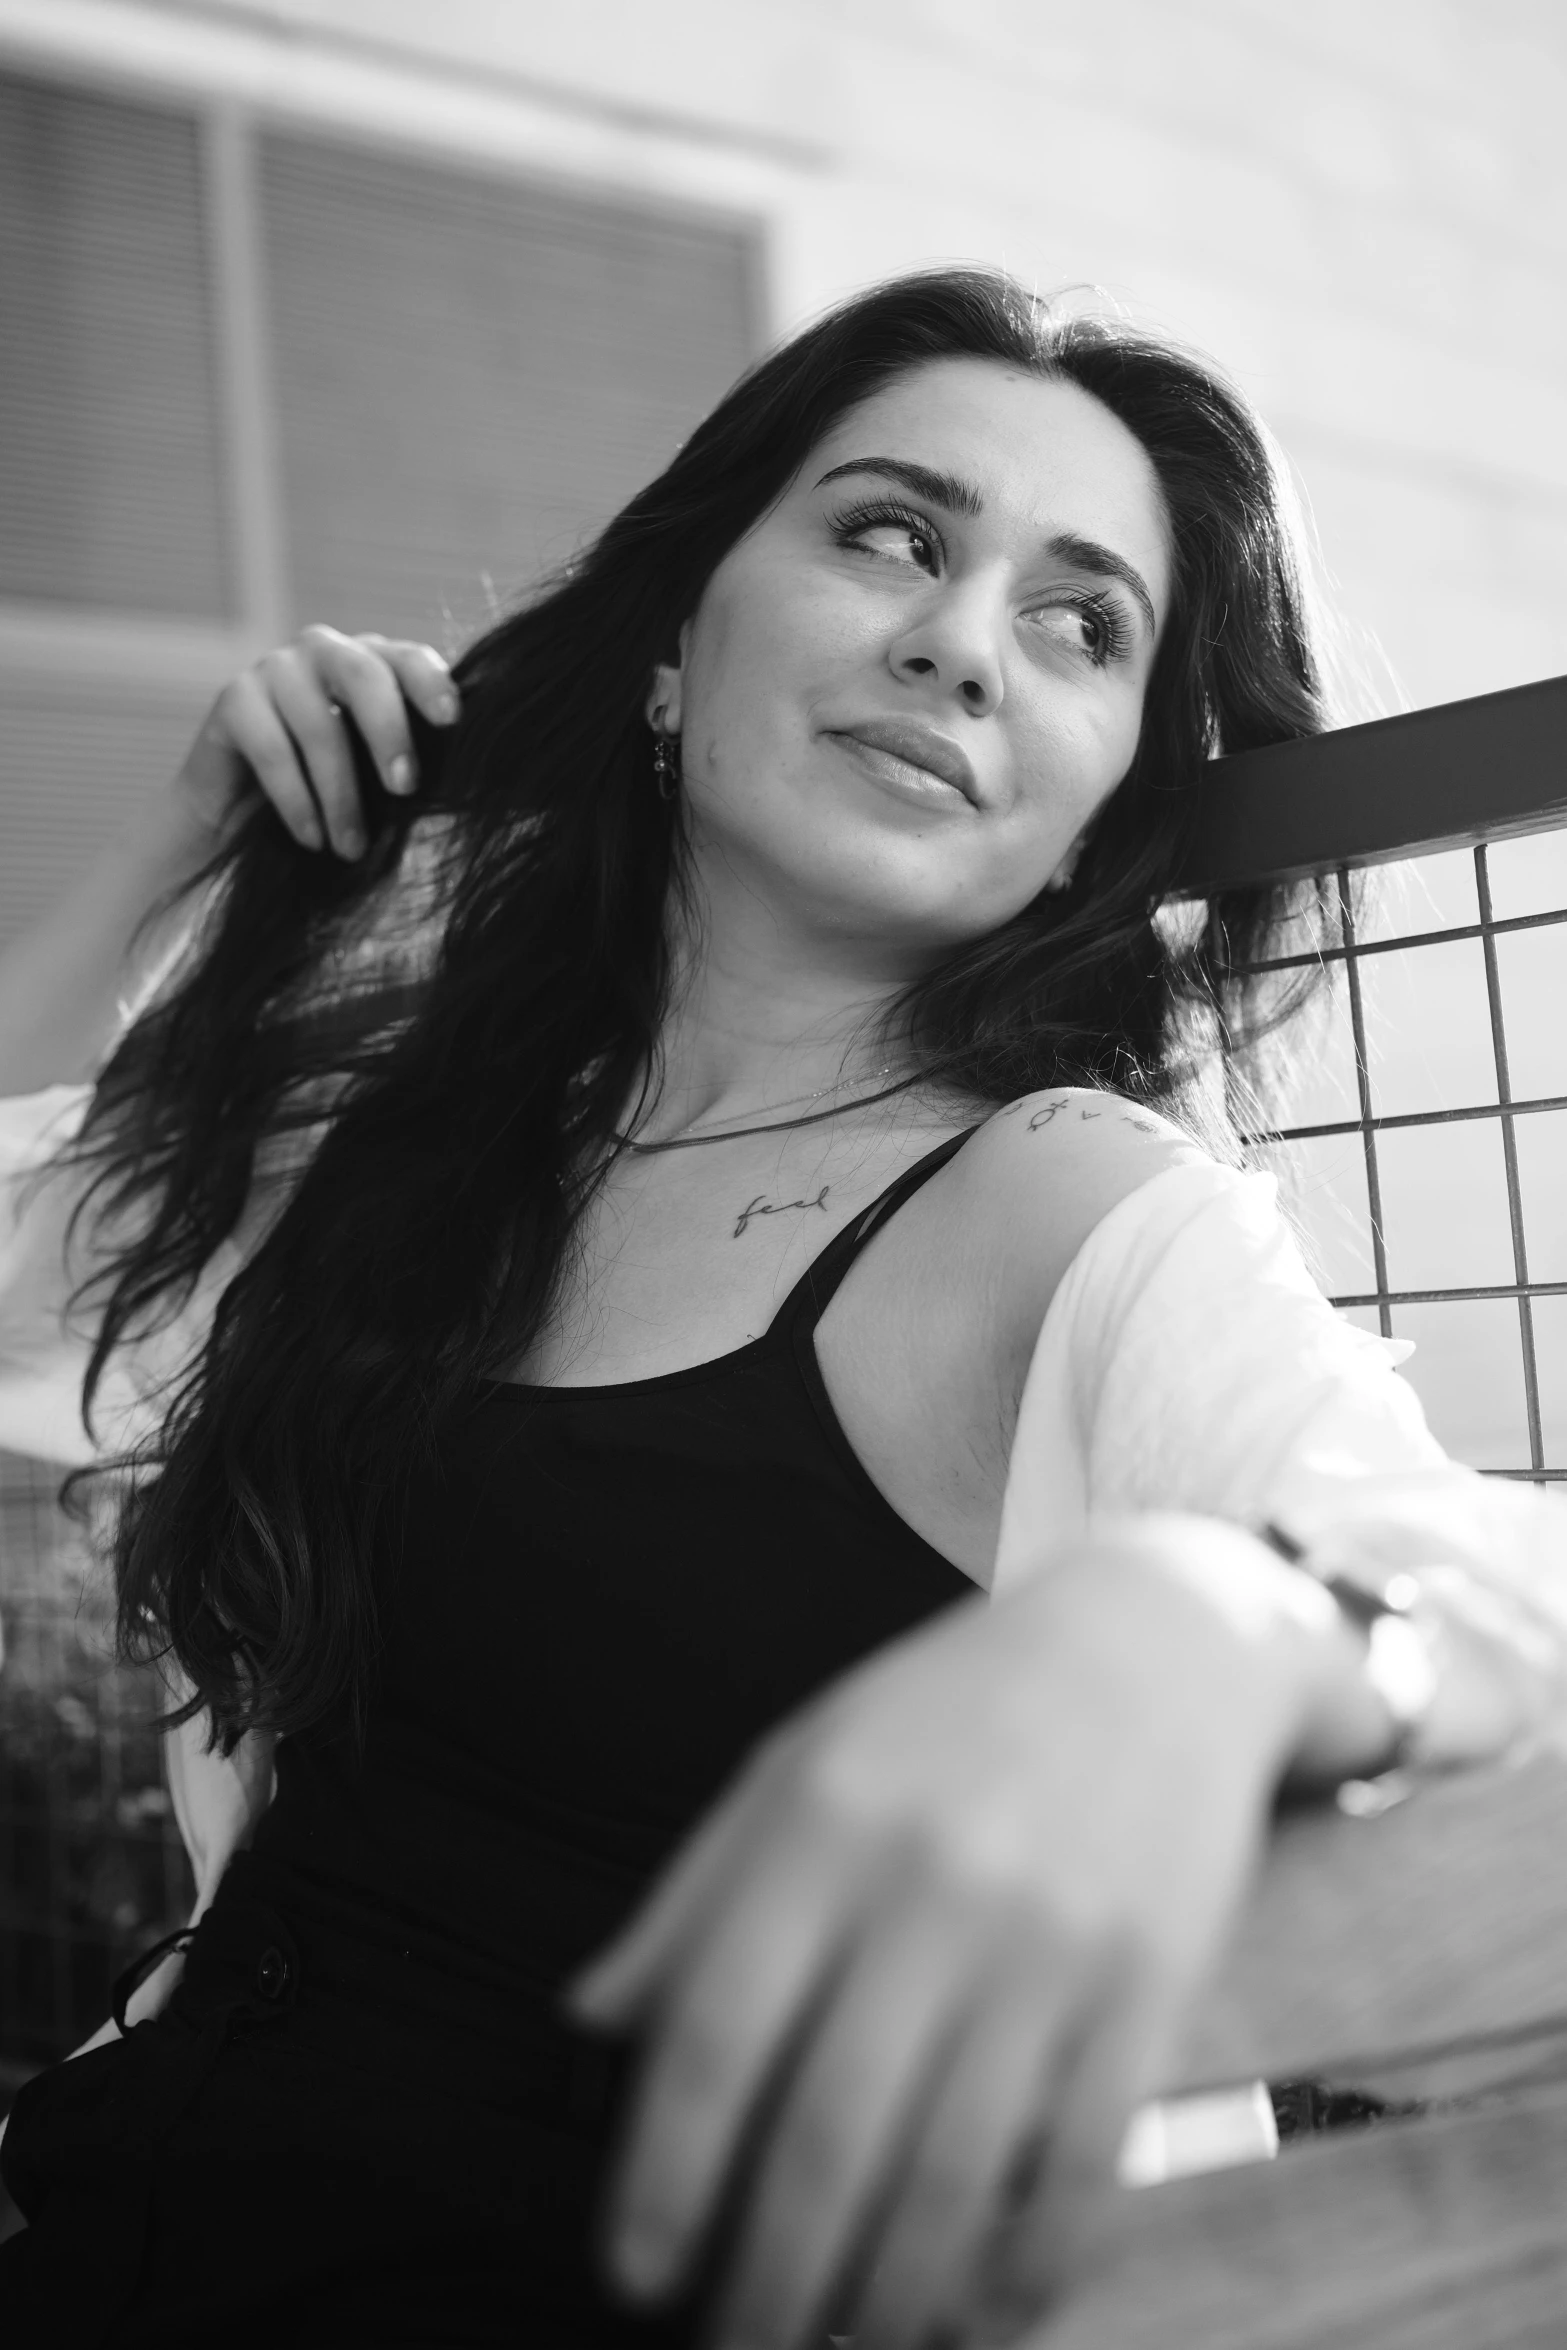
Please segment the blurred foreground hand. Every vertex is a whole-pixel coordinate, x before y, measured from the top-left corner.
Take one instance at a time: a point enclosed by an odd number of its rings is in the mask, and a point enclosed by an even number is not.
[[[1040,2311],[1093,2241],[1132,2111],[1160,2086],[1184,2012],[1233,1922],[1312,1699],[1305,1657],[1329,1602],[1242,1532],[1192,1521],[1148,1519],[1126,1535],[1064,1552],[1030,1585],[992,1604],[978,1597],[878,1653],[772,1735],[693,1835],[621,1936],[568,1989],[568,2011],[582,2024],[642,2036],[641,2074],[605,2218],[610,2278],[633,2299],[656,2299],[681,2284],[721,2203],[739,2213],[712,2340],[719,2350],[806,2350],[828,2322],[863,2350],[915,2350],[956,2325],[1002,2250],[1014,2318]]]

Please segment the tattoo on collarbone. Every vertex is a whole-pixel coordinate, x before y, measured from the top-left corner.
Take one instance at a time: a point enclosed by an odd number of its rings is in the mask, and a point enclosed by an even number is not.
[[[741,1212],[737,1220],[732,1237],[737,1239],[743,1235],[750,1220],[754,1217],[801,1209],[819,1208],[825,1212],[830,1186],[825,1183],[814,1198],[774,1204],[766,1202],[762,1195],[758,1195]]]

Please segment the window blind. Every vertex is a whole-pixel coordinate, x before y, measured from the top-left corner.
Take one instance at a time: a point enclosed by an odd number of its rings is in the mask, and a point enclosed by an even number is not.
[[[265,138],[261,177],[294,615],[354,628],[459,636],[486,618],[488,592],[504,600],[557,562],[657,471],[752,355],[751,239],[740,229],[296,137]]]
[[[214,363],[195,118],[6,75],[0,77],[0,598],[210,619],[229,609]]]
[[[254,267],[227,307],[260,286],[258,411],[277,420],[279,517],[295,617],[459,640],[608,516],[661,465],[754,352],[753,238],[745,228],[319,137],[251,128],[260,201]],[[241,625],[225,473],[239,454],[265,479],[265,453],[230,448],[220,406],[214,254],[233,249],[234,221],[214,235],[198,102],[183,110],[0,73],[0,943],[41,912],[124,819],[128,797],[171,773],[211,693],[171,682],[194,671],[188,657],[115,682],[83,629],[79,664],[68,656],[73,614]],[[7,636],[6,603],[48,611],[59,644],[32,666],[26,633]]]

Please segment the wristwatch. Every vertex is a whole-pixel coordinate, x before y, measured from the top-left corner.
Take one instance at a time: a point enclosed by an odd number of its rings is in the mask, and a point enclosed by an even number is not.
[[[1428,1766],[1420,1752],[1421,1739],[1438,1691],[1438,1674],[1429,1636],[1411,1617],[1421,1595],[1417,1577],[1399,1572],[1374,1585],[1337,1572],[1322,1574],[1312,1569],[1306,1548],[1272,1522],[1261,1529],[1261,1538],[1290,1564],[1303,1564],[1333,1597],[1345,1617],[1366,1635],[1365,1677],[1390,1714],[1391,1734],[1388,1748],[1375,1766],[1341,1785],[1338,1794],[1340,1809],[1373,1812],[1400,1798],[1409,1774]]]

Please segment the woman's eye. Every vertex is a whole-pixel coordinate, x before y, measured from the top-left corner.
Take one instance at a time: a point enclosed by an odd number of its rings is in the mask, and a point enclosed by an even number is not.
[[[929,570],[935,566],[938,551],[934,535],[919,517],[882,510],[852,513],[838,518],[833,530],[839,544],[891,560]]]
[[[1100,667],[1128,650],[1126,625],[1115,608],[1096,599],[1074,600],[1036,610],[1030,617],[1054,643]]]
[[[855,534],[857,541],[875,551],[918,561],[929,560],[929,543],[920,534],[901,524],[883,524]]]

